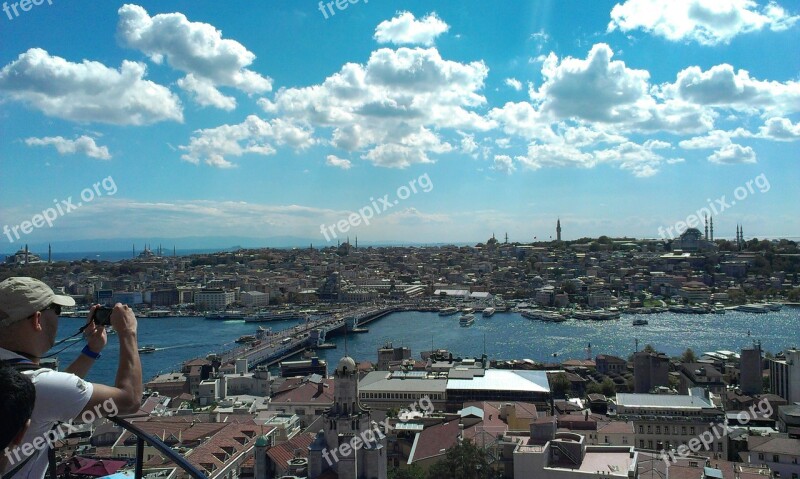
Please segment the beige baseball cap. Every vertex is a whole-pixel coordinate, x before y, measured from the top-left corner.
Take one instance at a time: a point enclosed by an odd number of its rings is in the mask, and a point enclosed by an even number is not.
[[[44,309],[53,304],[64,306],[75,306],[75,300],[68,296],[56,295],[49,286],[39,280],[29,277],[13,277],[0,282],[0,327],[7,326],[32,315],[36,312]]]

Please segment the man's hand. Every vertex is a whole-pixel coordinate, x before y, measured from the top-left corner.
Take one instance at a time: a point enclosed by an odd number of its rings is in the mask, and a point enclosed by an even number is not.
[[[95,353],[99,353],[103,350],[107,343],[107,333],[104,326],[96,326],[93,319],[87,326],[84,331],[84,335],[86,338],[90,350]]]
[[[135,334],[137,331],[138,323],[133,310],[126,305],[120,303],[115,304],[114,309],[111,314],[111,323],[117,333],[121,335],[130,333]]]

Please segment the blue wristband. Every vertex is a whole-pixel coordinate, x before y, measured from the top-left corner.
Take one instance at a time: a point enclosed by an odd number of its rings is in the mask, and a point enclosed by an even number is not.
[[[85,345],[81,352],[83,354],[89,357],[94,360],[100,359],[101,355],[100,353],[96,353],[90,350],[88,345],[89,344]]]

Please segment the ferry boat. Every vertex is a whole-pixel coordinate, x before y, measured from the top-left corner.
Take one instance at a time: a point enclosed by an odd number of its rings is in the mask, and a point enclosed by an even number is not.
[[[152,353],[156,351],[156,350],[155,346],[150,345],[146,345],[139,348],[138,347],[138,352],[143,354],[148,353]]]
[[[468,313],[469,314],[464,314],[460,317],[459,322],[460,326],[462,327],[466,327],[470,326],[474,323],[475,319],[475,318],[474,314]]]
[[[766,305],[760,304],[747,304],[743,305],[737,306],[736,310],[739,311],[753,313],[764,314],[769,312],[770,310]]]
[[[470,307],[466,307],[461,310],[463,314],[471,314],[475,312],[474,308]]]
[[[235,320],[244,320],[245,316],[242,312],[238,311],[232,311],[228,312],[223,312],[209,313],[205,314],[204,318],[210,320],[228,321]]]
[[[292,320],[305,319],[307,316],[303,313],[290,310],[283,310],[279,311],[260,312],[250,316],[244,317],[245,322],[263,322],[287,320]]]
[[[488,307],[484,309],[482,313],[483,317],[490,317],[495,314],[496,310],[496,309],[492,307]]]
[[[439,316],[448,316],[456,314],[459,312],[457,308],[453,307],[444,307],[446,308],[442,308],[439,312]]]
[[[566,321],[566,318],[562,315],[556,312],[551,311],[537,310],[531,310],[527,311],[524,311],[520,314],[524,317],[528,319],[539,320],[547,322],[561,322]]]
[[[632,323],[633,326],[637,326],[646,325],[648,324],[648,320],[644,319],[634,319]]]
[[[714,313],[717,314],[725,314],[725,312],[726,312],[723,304],[721,303],[715,303],[713,310]]]
[[[254,342],[257,339],[255,335],[241,335],[235,342],[239,344],[242,344]]]

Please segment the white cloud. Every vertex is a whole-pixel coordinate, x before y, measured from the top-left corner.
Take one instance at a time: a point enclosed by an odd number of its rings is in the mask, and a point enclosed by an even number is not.
[[[740,145],[732,143],[721,148],[708,157],[708,161],[719,164],[729,164],[752,163],[757,163],[755,151],[750,147],[744,147]]]
[[[64,155],[80,153],[92,158],[107,160],[112,159],[107,146],[98,146],[93,138],[84,135],[74,140],[66,139],[60,136],[38,138],[32,137],[25,139],[25,143],[29,146],[54,146],[60,155]]]
[[[774,117],[768,119],[765,123],[759,130],[759,137],[770,139],[777,141],[793,141],[800,140],[800,123],[793,124],[789,119]]]
[[[487,101],[480,93],[488,70],[482,62],[464,64],[442,59],[437,49],[403,48],[395,50],[383,48],[372,53],[366,65],[348,63],[321,84],[300,88],[281,89],[277,92],[273,101],[263,102],[262,106],[272,114],[307,122],[312,125],[332,129],[330,141],[335,147],[351,152],[358,151],[364,152],[361,157],[379,166],[402,168],[415,163],[431,163],[430,153],[445,153],[453,150],[452,145],[442,137],[448,129],[458,131],[487,131],[495,124],[472,110]]]
[[[695,137],[685,140],[679,142],[679,146],[684,149],[705,149],[720,148],[731,144],[731,133],[720,130],[709,131],[707,135]]]
[[[774,31],[784,30],[792,26],[800,17],[789,15],[773,1],[761,9],[754,0],[679,0],[668,2],[660,0],[627,0],[622,4],[617,4],[612,10],[608,31],[613,31],[618,28],[624,32],[639,29],[665,38],[671,41],[693,41],[705,45],[714,45],[728,42],[737,35],[761,30],[766,27]]]
[[[761,81],[750,77],[749,72],[742,70],[734,73],[733,66],[726,64],[713,66],[710,70],[703,72],[697,65],[687,68],[678,73],[675,83],[662,85],[659,90],[665,98],[676,98],[697,104],[746,111],[760,111],[776,113],[795,113],[800,111],[800,82],[788,81],[784,83],[773,81]]]
[[[649,71],[630,69],[621,61],[612,61],[613,52],[609,46],[603,43],[594,45],[585,60],[567,57],[560,60],[552,52],[542,66],[542,73],[545,80],[539,90],[531,90],[531,98],[540,103],[541,111],[550,115],[555,119],[577,118],[592,121],[615,123],[630,123],[646,119],[646,108],[653,104],[648,92]]]
[[[432,45],[436,37],[449,30],[449,26],[435,15],[435,13],[431,13],[420,20],[416,20],[415,16],[411,13],[406,11],[400,13],[390,20],[384,21],[377,26],[374,37],[379,43],[406,44],[419,44],[427,46]]]
[[[266,121],[254,115],[249,115],[244,122],[234,125],[224,125],[214,128],[204,129],[195,131],[188,146],[179,146],[179,149],[186,152],[180,157],[184,160],[197,165],[202,160],[208,165],[220,168],[230,168],[236,166],[225,157],[239,157],[246,154],[254,154],[266,156],[276,153],[275,145],[288,145],[298,150],[304,149],[314,144],[313,131],[309,127],[281,119]]]
[[[518,80],[514,78],[506,78],[504,82],[506,85],[512,88],[517,91],[521,91],[522,89],[522,83]]]
[[[249,94],[269,92],[272,88],[272,80],[248,69],[255,59],[255,55],[237,41],[222,38],[222,33],[210,24],[190,21],[181,13],[159,14],[151,17],[143,7],[127,4],[118,9],[119,19],[116,31],[123,45],[140,50],[158,64],[165,60],[172,67],[188,74],[181,86],[193,93],[200,105],[231,109],[231,99],[216,91],[216,85],[232,87]]]
[[[352,167],[352,163],[348,160],[339,158],[334,155],[328,155],[326,158],[326,165],[339,168],[344,170],[348,170]]]
[[[187,76],[178,80],[178,86],[183,89],[192,93],[196,102],[202,106],[212,106],[224,110],[231,111],[236,108],[236,100],[232,97],[223,95],[217,88],[215,88],[212,82],[205,79],[198,79],[192,74],[188,74]]]
[[[505,173],[509,175],[513,173],[516,169],[516,168],[511,157],[507,155],[495,155],[494,160],[494,164],[492,168],[497,171]]]
[[[472,154],[476,152],[479,147],[475,139],[474,135],[466,133],[459,131],[459,135],[461,135],[460,148],[460,152],[467,154]]]
[[[144,79],[146,68],[142,63],[123,61],[119,71],[97,62],[85,60],[81,63],[73,63],[38,48],[31,48],[0,70],[0,91],[11,98],[28,104],[50,116],[78,122],[99,122],[123,125],[142,125],[165,121],[183,121],[182,107],[177,96],[164,87]]]

